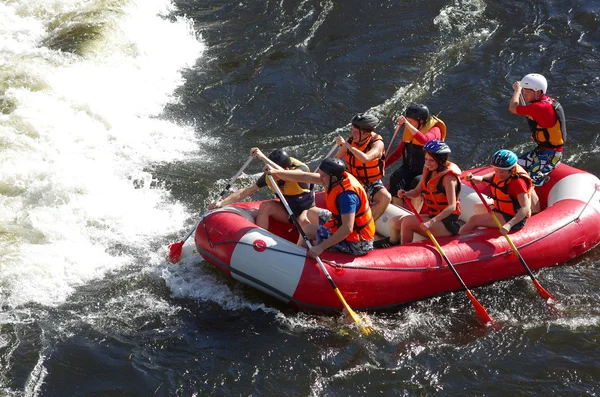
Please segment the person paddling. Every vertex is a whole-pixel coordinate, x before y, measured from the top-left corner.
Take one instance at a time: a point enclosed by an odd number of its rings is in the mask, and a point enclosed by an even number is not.
[[[435,116],[431,115],[427,106],[423,104],[411,104],[407,108],[404,114],[397,118],[398,125],[405,125],[402,141],[396,150],[387,156],[386,162],[391,165],[401,157],[403,158],[402,165],[391,175],[390,182],[390,192],[392,196],[392,203],[398,205],[402,205],[402,200],[397,195],[398,191],[403,190],[410,190],[416,187],[422,175],[425,159],[424,145],[429,141],[434,139],[445,140],[446,134],[446,126],[444,122]],[[419,210],[421,206],[420,199],[418,203],[413,201],[413,206]]]
[[[336,155],[337,158],[344,159],[347,165],[348,172],[362,183],[372,204],[373,217],[376,221],[384,212],[391,201],[392,197],[383,184],[381,179],[383,178],[385,165],[384,158],[384,152],[385,148],[382,137],[374,131],[379,121],[377,117],[369,114],[356,114],[351,121],[352,135],[347,141],[339,135],[336,139],[339,149]]]
[[[518,162],[530,175],[535,186],[541,186],[549,179],[549,175],[552,171],[561,161],[563,154],[563,147],[567,137],[567,131],[564,111],[560,103],[546,95],[548,84],[546,78],[540,74],[533,73],[527,75],[520,81],[516,81],[512,87],[514,91],[509,104],[509,111],[514,114],[526,116],[531,131],[531,135],[537,146],[532,150],[520,156]],[[521,94],[527,104],[520,105]]]
[[[414,232],[426,237],[426,230],[430,231],[434,236],[439,237],[454,235],[458,233],[460,227],[458,220],[460,213],[460,204],[459,197],[461,189],[460,178],[461,171],[458,166],[448,160],[451,151],[449,146],[444,142],[439,140],[431,140],[424,145],[425,156],[425,165],[423,169],[423,175],[416,188],[409,191],[399,190],[398,197],[412,199],[422,194],[424,201],[427,206],[427,214],[422,216],[423,223],[419,222],[417,215],[405,215],[392,218],[389,223],[390,237],[374,242],[374,248],[387,248],[399,244],[404,244],[412,242]]]
[[[538,198],[533,186],[532,178],[518,163],[517,155],[512,151],[501,149],[494,153],[491,160],[491,164],[494,168],[493,172],[479,176],[475,176],[471,173],[466,174],[465,179],[477,183],[489,183],[491,187],[491,196],[493,200],[493,211],[502,216],[497,217],[502,226],[502,230],[504,234],[522,229],[532,212],[532,208],[538,206]],[[496,227],[495,221],[483,203],[476,203],[474,207],[475,215],[471,216],[461,228],[458,234],[465,234],[480,226],[487,227]]]
[[[307,183],[289,182],[278,180],[277,183],[296,217],[301,221],[308,222],[307,217],[307,210],[315,206],[314,185]],[[264,162],[269,169],[294,170],[305,173],[310,171],[309,167],[295,158],[289,156],[287,152],[281,149],[277,149],[270,153],[267,158],[259,148],[255,147],[250,150],[252,156]],[[265,201],[260,204],[256,221],[256,225],[268,231],[269,219],[272,218],[281,222],[290,222],[288,213],[282,203],[277,199]],[[266,174],[263,174],[254,185],[238,190],[222,200],[209,205],[210,210],[216,209],[242,200],[257,192],[261,188],[267,186],[273,191],[270,181],[266,180]]]
[[[316,240],[316,244],[309,251],[309,255],[314,258],[318,256],[327,249],[334,251],[344,252],[356,256],[363,256],[373,249],[373,240],[375,233],[375,224],[372,214],[367,193],[360,182],[353,175],[346,171],[346,165],[343,160],[335,158],[326,158],[321,162],[317,173],[302,173],[291,170],[272,170],[271,174],[284,180],[301,181],[325,186],[325,209],[314,207],[307,212],[310,224],[306,223],[301,226],[310,240]],[[301,235],[297,245],[307,247]]]

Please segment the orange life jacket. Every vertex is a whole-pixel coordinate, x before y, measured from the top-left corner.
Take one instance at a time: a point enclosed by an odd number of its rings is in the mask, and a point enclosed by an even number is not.
[[[428,207],[428,213],[431,217],[435,216],[444,210],[448,205],[448,201],[443,183],[443,178],[447,175],[452,175],[457,179],[456,196],[456,208],[451,214],[461,215],[459,197],[461,189],[460,177],[461,171],[457,165],[451,162],[447,162],[447,169],[440,172],[438,171],[435,175],[426,168],[424,168],[423,176],[424,180],[423,191],[424,200]]]
[[[351,242],[357,242],[363,240],[369,241],[373,239],[375,234],[375,223],[373,219],[367,194],[359,181],[348,172],[344,172],[341,181],[334,186],[331,191],[327,190],[325,192],[326,208],[332,212],[333,216],[324,226],[330,228],[334,234],[342,223],[339,209],[337,205],[337,199],[340,194],[346,191],[350,191],[354,192],[359,196],[360,202],[360,207],[355,215],[353,231],[347,236],[345,240]]]
[[[349,151],[347,151],[345,160],[346,162],[348,171],[354,176],[363,184],[371,183],[383,178],[384,174],[385,163],[383,155],[379,158],[374,159],[366,163],[360,161]],[[359,146],[350,138],[348,141],[352,146],[362,152],[367,153],[375,142],[383,140],[382,136],[375,133],[376,132],[371,132],[370,138],[366,140],[366,142]]]
[[[564,110],[559,102],[549,97],[545,97],[541,102],[546,102],[551,104],[557,117],[557,121],[554,126],[547,128],[542,127],[534,120],[528,117],[527,119],[532,135],[533,140],[541,147],[561,147],[566,142],[567,132]]]
[[[506,181],[500,181],[495,173],[490,183],[491,187],[491,195],[494,201],[493,202],[494,208],[501,213],[512,216],[514,216],[521,207],[517,197],[511,197],[508,193],[510,183],[516,179],[521,178],[525,181],[528,188],[528,195],[533,188],[533,184],[528,172],[524,170],[518,163],[515,167],[515,172]],[[529,217],[530,213],[526,215]]]

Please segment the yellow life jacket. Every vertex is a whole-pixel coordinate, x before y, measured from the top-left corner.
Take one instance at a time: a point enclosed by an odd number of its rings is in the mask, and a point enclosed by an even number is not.
[[[301,182],[287,181],[279,180],[277,183],[288,204],[293,208],[301,208],[306,209],[311,208],[314,204],[315,199],[314,194],[314,185],[312,184]],[[290,156],[292,166],[288,169],[293,170],[303,166],[309,171],[311,170],[305,164]],[[275,194],[276,192],[271,183],[269,178],[266,178],[266,184]]]

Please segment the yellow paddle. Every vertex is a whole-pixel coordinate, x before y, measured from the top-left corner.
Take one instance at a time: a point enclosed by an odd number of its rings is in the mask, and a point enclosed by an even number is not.
[[[357,313],[352,310],[337,287],[335,283],[319,257],[317,255],[316,260],[339,299],[352,319],[357,325],[362,333],[365,335],[370,335],[373,331],[372,327],[364,323]],[[292,211],[278,186],[271,175],[266,174],[270,181],[282,203],[285,207],[293,222],[307,245],[310,250],[312,245]]]
[[[443,258],[446,262],[456,277],[463,287],[473,306],[476,314],[483,325],[490,324],[495,327],[494,322],[485,309],[480,303],[474,296],[468,288],[442,249],[433,235],[429,230],[426,230],[426,233],[430,239],[436,247],[439,253]],[[420,223],[424,222],[419,214],[414,208],[409,200],[405,200],[405,203],[410,210],[414,213]]]

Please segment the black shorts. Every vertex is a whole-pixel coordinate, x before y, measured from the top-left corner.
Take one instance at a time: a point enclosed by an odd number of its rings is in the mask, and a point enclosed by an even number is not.
[[[315,206],[314,202],[311,206],[307,207],[293,207],[289,206],[292,211],[293,215],[297,218],[302,212],[311,208]],[[293,222],[291,216],[288,219],[288,221],[291,225]]]
[[[393,173],[390,179],[390,193],[393,197],[397,197],[398,190],[403,190],[408,191],[414,189],[418,184],[421,178],[422,174],[422,169],[417,171],[411,170],[407,165],[406,167],[402,166]]]
[[[510,231],[517,231],[521,229],[525,226],[527,219],[527,217],[511,227]],[[500,212],[496,210],[494,210],[495,213],[500,215],[504,218],[505,222],[511,221],[510,220],[514,217],[511,215],[505,214]]]
[[[442,220],[442,222],[448,231],[453,235],[457,235],[459,231],[460,227],[460,225],[458,222],[459,216],[455,214],[450,214],[449,216]]]

